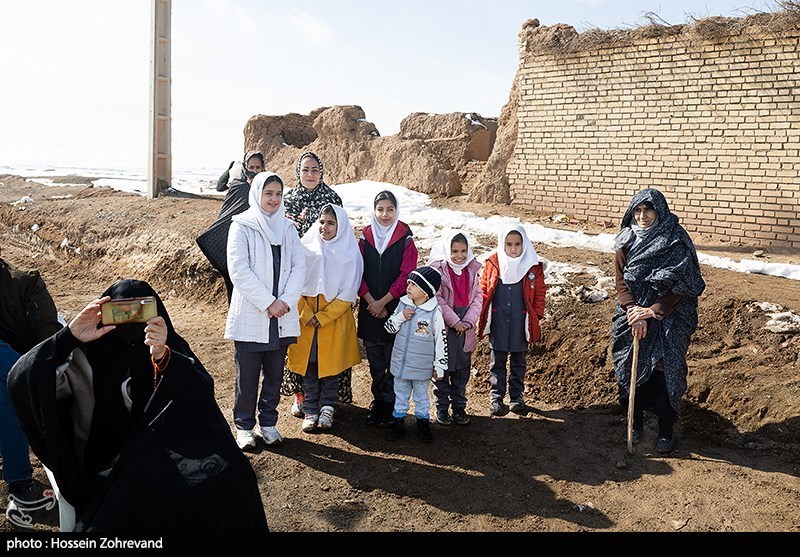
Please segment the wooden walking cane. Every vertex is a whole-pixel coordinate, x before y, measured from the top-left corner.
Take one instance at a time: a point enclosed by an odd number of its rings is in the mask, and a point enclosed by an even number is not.
[[[634,408],[635,394],[637,378],[639,343],[639,339],[634,336],[633,343],[633,351],[631,369],[631,374],[629,394],[628,414],[627,421],[627,449],[629,454],[633,454],[633,430]]]

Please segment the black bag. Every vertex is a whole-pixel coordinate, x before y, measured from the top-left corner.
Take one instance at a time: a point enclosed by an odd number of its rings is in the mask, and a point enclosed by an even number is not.
[[[229,272],[227,266],[227,241],[232,217],[243,212],[248,208],[249,185],[245,182],[236,180],[231,186],[224,200],[216,221],[204,232],[196,238],[196,242],[213,267],[225,278],[226,282],[230,281]]]
[[[229,280],[229,275],[227,265],[227,242],[231,219],[217,221],[210,226],[206,231],[196,238],[196,242],[213,267],[225,278]]]

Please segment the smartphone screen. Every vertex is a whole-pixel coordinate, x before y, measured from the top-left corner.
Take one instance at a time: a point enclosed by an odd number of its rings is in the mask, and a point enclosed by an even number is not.
[[[144,297],[140,298],[134,298],[110,300],[106,302],[101,306],[102,320],[102,325],[115,325],[129,323],[146,323],[148,320],[157,315],[157,306],[155,297]]]

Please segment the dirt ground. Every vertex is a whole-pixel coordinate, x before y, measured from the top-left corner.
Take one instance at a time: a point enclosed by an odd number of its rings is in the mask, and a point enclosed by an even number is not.
[[[707,289],[700,301],[700,324],[690,349],[688,387],[679,419],[677,449],[667,457],[654,452],[655,424],[652,416],[633,455],[626,453],[626,412],[616,403],[616,386],[608,348],[614,297],[595,303],[580,302],[571,292],[575,287],[595,285],[596,275],[586,270],[571,274],[561,296],[549,289],[542,341],[530,350],[525,398],[532,410],[525,416],[488,416],[488,347],[479,343],[468,388],[470,425],[434,426],[434,443],[422,444],[412,432],[398,442],[385,441],[383,430],[363,424],[370,395],[365,363],[353,371],[354,403],[340,408],[330,434],[305,434],[289,411],[290,399],[281,399],[279,427],[287,440],[282,446],[251,453],[271,531],[289,532],[800,532],[800,335],[774,333],[764,329],[768,316],[755,303],[770,302],[800,313],[800,281],[761,275],[739,273],[703,266]],[[198,250],[193,239],[216,218],[220,199],[182,194],[150,200],[105,188],[74,186],[50,187],[0,175],[0,247],[3,257],[18,265],[39,269],[66,321],[119,277],[145,278],[161,293],[177,329],[187,339],[216,381],[217,400],[225,415],[232,417],[234,378],[232,344],[222,339],[227,307],[223,282]],[[537,251],[551,261],[586,266],[613,277],[610,254],[538,244]],[[479,206],[448,198],[433,203],[484,214],[517,214],[529,220],[547,219],[504,206]],[[749,258],[754,247],[705,244],[696,238],[700,251]],[[769,251],[763,256],[774,262],[800,263],[796,255]],[[57,531],[55,511],[36,530]],[[3,517],[0,532],[16,531]],[[46,482],[40,466],[36,465],[36,479]],[[26,195],[33,203],[16,203]]]

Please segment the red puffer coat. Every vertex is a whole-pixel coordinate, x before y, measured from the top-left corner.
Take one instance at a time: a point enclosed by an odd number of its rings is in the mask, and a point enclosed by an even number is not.
[[[542,263],[538,263],[530,268],[523,278],[523,296],[526,309],[526,338],[529,343],[537,342],[541,338],[541,333],[539,321],[544,317],[546,288],[544,278],[544,268]],[[498,257],[495,252],[488,258],[484,264],[480,279],[480,283],[483,294],[483,303],[478,324],[478,335],[481,339],[488,334],[491,326],[491,311],[492,301],[496,288],[500,281],[500,273]]]

